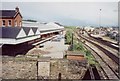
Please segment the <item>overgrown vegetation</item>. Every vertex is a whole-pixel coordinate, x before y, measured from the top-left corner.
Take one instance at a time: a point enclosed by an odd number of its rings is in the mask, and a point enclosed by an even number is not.
[[[67,30],[66,33],[65,37],[66,41],[65,39],[66,44],[69,44],[70,46],[69,51],[79,51],[84,53],[85,55],[84,54],[85,57],[88,61],[90,65],[94,65],[98,64],[92,54],[90,50],[86,49],[83,45],[83,43],[78,41],[76,37],[73,35],[74,36],[73,39],[73,48],[71,44],[72,40],[72,32],[73,32],[77,29],[74,27],[66,27]]]
[[[73,46],[73,50],[76,51],[80,51],[84,52],[84,48],[81,42],[76,43],[78,42],[74,42]]]
[[[92,54],[90,50],[86,50],[85,52],[86,54],[85,58],[86,57],[90,65],[94,65],[98,64]]]
[[[67,31],[65,37],[65,43],[70,45],[72,40],[72,32],[71,31]]]

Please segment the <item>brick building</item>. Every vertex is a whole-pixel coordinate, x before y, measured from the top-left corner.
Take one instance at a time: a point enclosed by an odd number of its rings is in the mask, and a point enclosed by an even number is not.
[[[0,27],[21,27],[22,25],[22,16],[20,12],[18,7],[16,7],[15,10],[0,10],[1,15],[0,16]]]
[[[18,54],[24,54],[29,50],[36,46],[38,46],[42,43],[52,39],[58,35],[58,34],[62,34],[63,30],[64,32],[64,28],[63,26],[58,24],[58,23],[53,22],[41,24],[42,23],[36,22],[22,21],[22,16],[19,11],[19,9],[17,6],[15,10],[0,10],[0,13],[2,13],[2,15],[0,15],[0,32],[1,30],[0,39],[0,49],[2,49],[2,55],[16,56]]]

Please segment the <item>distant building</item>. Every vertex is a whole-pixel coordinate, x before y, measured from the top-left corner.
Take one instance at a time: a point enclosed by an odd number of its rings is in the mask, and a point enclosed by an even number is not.
[[[83,28],[87,31],[93,31],[94,29],[94,28],[90,26],[87,26]]]
[[[0,27],[21,27],[22,25],[22,15],[21,15],[18,7],[16,7],[15,10],[0,10],[0,13],[2,13],[2,15],[0,15]]]

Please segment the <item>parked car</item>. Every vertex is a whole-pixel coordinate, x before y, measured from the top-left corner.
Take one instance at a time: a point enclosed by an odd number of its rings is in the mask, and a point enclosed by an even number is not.
[[[39,45],[39,48],[45,47],[44,46],[43,42],[42,44]]]

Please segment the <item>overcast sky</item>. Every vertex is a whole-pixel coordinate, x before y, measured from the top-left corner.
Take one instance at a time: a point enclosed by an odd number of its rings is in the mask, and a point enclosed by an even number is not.
[[[7,2],[9,3],[6,2],[2,3],[2,9],[15,9],[15,8],[17,5],[20,9],[20,11],[24,19],[35,19],[41,22],[58,22],[64,25],[71,25],[80,26],[84,26],[88,25],[97,26],[99,25],[99,21],[100,11],[99,9],[102,9],[101,14],[101,25],[106,26],[117,26],[118,24],[118,3],[116,2],[70,2],[72,3],[68,2]]]

